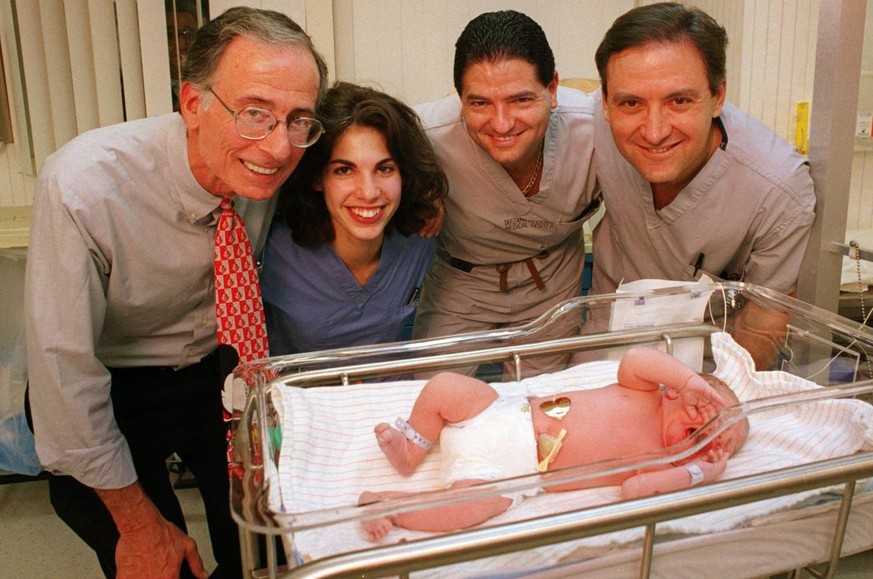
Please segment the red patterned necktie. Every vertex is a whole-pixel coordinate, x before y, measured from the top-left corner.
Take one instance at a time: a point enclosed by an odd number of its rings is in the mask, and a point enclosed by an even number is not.
[[[263,303],[252,251],[243,220],[233,209],[234,203],[232,199],[221,199],[222,212],[216,230],[214,250],[217,329],[218,343],[231,345],[237,350],[240,362],[247,362],[268,356],[268,348]]]

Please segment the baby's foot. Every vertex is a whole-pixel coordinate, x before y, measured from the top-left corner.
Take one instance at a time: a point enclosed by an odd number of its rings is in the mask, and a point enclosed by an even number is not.
[[[424,452],[416,446],[401,432],[386,423],[379,423],[374,430],[379,446],[385,456],[398,473],[405,476],[411,475],[422,459]]]
[[[379,517],[361,521],[361,525],[367,535],[367,539],[372,542],[378,541],[387,536],[394,526],[389,517]],[[381,497],[376,493],[365,491],[359,496],[358,505],[365,505],[380,501]]]
[[[381,517],[373,519],[365,520],[360,523],[367,534],[367,539],[372,542],[378,541],[388,535],[393,528],[393,525],[387,517]]]

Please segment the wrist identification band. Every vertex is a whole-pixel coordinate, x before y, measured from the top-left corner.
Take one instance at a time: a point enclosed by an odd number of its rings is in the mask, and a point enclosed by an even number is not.
[[[705,477],[704,473],[698,465],[694,463],[688,463],[683,465],[689,474],[691,478],[690,486],[692,487],[697,485],[704,481]]]
[[[428,452],[432,447],[433,443],[421,435],[407,422],[401,418],[398,417],[395,422],[396,428],[408,439],[416,445]]]

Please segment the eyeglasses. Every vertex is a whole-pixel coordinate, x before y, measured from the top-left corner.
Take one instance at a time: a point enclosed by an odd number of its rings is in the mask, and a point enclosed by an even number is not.
[[[210,88],[208,89],[235,120],[235,128],[240,137],[250,140],[262,140],[271,134],[279,122],[274,114],[268,110],[252,106],[246,107],[237,112],[232,109]],[[324,130],[320,121],[314,118],[300,116],[282,122],[287,126],[288,138],[291,145],[301,148],[305,148],[314,144],[319,138]]]

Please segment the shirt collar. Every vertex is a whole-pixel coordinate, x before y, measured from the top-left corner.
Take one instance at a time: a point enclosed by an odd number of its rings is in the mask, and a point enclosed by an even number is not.
[[[203,220],[213,221],[218,210],[220,199],[202,187],[195,178],[188,162],[188,153],[187,128],[181,116],[177,115],[178,121],[173,123],[168,133],[167,147],[169,158],[169,168],[172,185],[171,195],[178,201],[181,212],[191,224]]]

